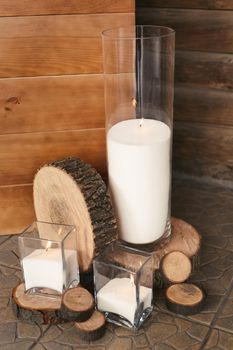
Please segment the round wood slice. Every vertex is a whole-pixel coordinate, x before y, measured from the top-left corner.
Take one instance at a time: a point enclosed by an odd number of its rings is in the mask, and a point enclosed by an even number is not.
[[[79,286],[78,287],[70,289],[64,292],[63,296],[62,297],[62,302],[61,311],[63,318],[69,321],[78,321],[80,322],[85,321],[90,318],[93,312],[94,306],[94,300],[92,296],[86,289]]]
[[[192,271],[192,267],[190,259],[183,253],[179,251],[172,251],[174,252],[167,253],[162,259],[160,263],[160,269],[159,269],[161,277],[166,281],[164,282],[173,283],[180,283],[186,281],[189,277]]]
[[[77,228],[77,246],[80,271],[85,272],[89,270],[91,266],[93,258],[108,244],[116,238],[116,221],[114,216],[110,197],[105,184],[101,177],[93,167],[80,159],[73,157],[55,161],[50,164],[43,166],[37,173],[35,177],[33,186],[34,204],[37,220],[62,224],[74,224]]]
[[[12,292],[12,306],[15,313],[17,317],[27,321],[36,322],[40,324],[56,324],[64,322],[64,320],[61,316],[60,312],[61,302],[61,296],[51,297],[44,296],[40,295],[26,294],[25,289],[24,283],[21,283],[14,288]]]
[[[105,319],[104,314],[96,310],[92,315],[90,319],[85,322],[76,322],[75,324],[79,337],[87,341],[96,340],[103,336],[105,332],[106,327],[105,323]]]
[[[193,284],[183,283],[175,284],[169,287],[166,291],[166,304],[169,310],[175,313],[183,315],[190,315],[198,313],[202,310],[204,303],[204,293],[200,288]]]

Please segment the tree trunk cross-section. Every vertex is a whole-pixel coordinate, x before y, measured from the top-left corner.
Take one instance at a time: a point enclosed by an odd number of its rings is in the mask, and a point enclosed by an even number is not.
[[[33,189],[34,197],[34,204],[37,220],[65,224],[72,224],[76,226],[77,230],[77,246],[80,272],[86,272],[90,270],[94,256],[99,254],[101,250],[114,240],[116,239],[116,223],[109,194],[106,186],[101,177],[93,167],[78,158],[72,157],[56,161],[42,167],[35,176]]]

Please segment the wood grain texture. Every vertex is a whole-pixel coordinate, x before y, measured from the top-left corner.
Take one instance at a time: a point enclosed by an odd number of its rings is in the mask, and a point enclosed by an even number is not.
[[[221,163],[233,168],[233,128],[210,125],[206,125],[194,123],[178,123],[178,121],[175,125],[174,136],[174,157],[180,157],[186,159],[193,159],[210,162]]]
[[[233,16],[231,11],[212,11],[204,10],[170,9],[142,8],[137,13],[137,22],[140,24],[150,24],[167,26],[173,28],[176,32],[176,48],[186,50],[211,51],[216,52],[233,53]]]
[[[28,0],[20,0],[22,1],[14,0],[0,0],[0,16],[23,16],[27,15],[60,14],[75,14],[98,13],[125,12],[134,12],[134,0],[84,0],[68,0],[70,1],[62,0],[51,1],[45,0],[38,0],[34,1]]]
[[[233,96],[232,92],[228,91],[224,91],[212,89],[195,88],[189,87],[184,87],[177,85],[175,89],[174,112],[175,120],[187,122],[196,122],[213,124],[229,126],[233,126]]]
[[[0,135],[0,166],[1,170],[0,177],[0,181],[1,185],[21,184],[31,182],[37,169],[46,163],[58,159],[69,156],[77,156],[96,167],[103,175],[106,169],[105,150],[105,134],[104,129],[90,129],[88,130],[78,130],[58,132],[32,133]]]
[[[21,232],[27,226],[35,219],[35,215],[34,211],[33,206],[32,185],[23,185],[19,186],[12,186],[0,187],[0,235],[12,234]]]
[[[90,73],[98,73],[102,72],[102,55],[101,34],[104,29],[114,26],[120,26],[129,25],[134,23],[134,14],[108,14],[76,15],[49,16],[23,17],[4,17],[0,18],[0,30],[1,34],[0,41],[0,77],[31,76],[65,74]]]
[[[136,3],[137,7],[148,7],[175,8],[206,9],[211,10],[211,9],[215,10],[216,9],[233,9],[233,4],[231,0],[177,0],[137,0]]]
[[[200,87],[223,89],[232,90],[233,88],[233,54],[223,54],[208,52],[183,51],[177,50],[176,55],[175,79],[177,83],[189,86]]]
[[[42,131],[94,128],[104,127],[104,90],[103,75],[91,75],[63,76],[49,77],[0,79],[0,134]]]

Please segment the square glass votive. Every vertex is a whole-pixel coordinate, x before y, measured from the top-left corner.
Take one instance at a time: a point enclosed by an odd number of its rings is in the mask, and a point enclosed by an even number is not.
[[[63,293],[67,288],[74,287],[79,283],[79,271],[77,255],[76,238],[76,227],[71,225],[65,225],[36,221],[24,230],[18,238],[21,266],[23,271],[25,287],[25,291],[31,293],[40,293],[48,295],[54,295]]]
[[[94,273],[95,295],[97,309],[105,313],[106,318],[109,322],[135,329],[139,328],[142,323],[149,315],[152,311],[153,281],[153,267],[151,254],[129,247],[119,242],[114,242],[108,246],[106,250],[93,260]]]

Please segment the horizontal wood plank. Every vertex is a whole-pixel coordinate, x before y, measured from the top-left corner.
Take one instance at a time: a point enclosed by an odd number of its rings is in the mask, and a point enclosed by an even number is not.
[[[214,88],[221,89],[226,89],[233,90],[233,54],[223,54],[207,52],[183,51],[177,50],[175,62],[176,62],[175,73],[176,84],[177,83],[189,86],[200,87]]]
[[[191,50],[208,51],[229,53],[233,53],[233,11],[219,11],[197,10],[171,9],[141,8],[137,13],[137,22],[140,24],[150,24],[167,26],[173,28],[176,32],[176,49]]]
[[[102,55],[101,32],[105,29],[114,26],[121,26],[134,24],[134,14],[130,13],[128,14],[78,15],[19,17],[4,17],[0,18],[0,30],[1,34],[0,39],[0,77],[30,76],[47,75],[89,73],[98,73],[102,72]]]
[[[233,167],[233,128],[227,127],[189,123],[181,123],[177,122],[175,125],[174,136],[174,157],[177,157],[185,159],[190,159],[209,162],[221,163],[229,167]]]
[[[233,9],[233,2],[230,0],[136,0],[136,6],[140,8],[141,7],[147,7],[176,8],[205,9],[213,10],[218,9]]]
[[[134,0],[69,0],[58,0],[54,1],[42,0],[30,1],[32,0],[0,0],[0,16],[19,16],[32,15],[55,14],[78,14],[95,13],[128,12],[134,12],[134,6],[135,8]]]
[[[104,88],[103,75],[92,75],[65,76],[26,78],[9,78],[0,79],[0,134],[42,131],[79,129],[104,127]]]
[[[184,87],[177,85],[175,89],[174,112],[175,120],[187,122],[189,121],[194,122],[206,123],[222,125],[226,125],[233,126],[233,96],[232,92],[210,89],[196,88],[188,87]]]
[[[37,169],[48,162],[68,156],[77,156],[90,163],[104,175],[106,168],[105,145],[105,133],[104,129],[88,129],[90,130],[55,132],[35,133],[0,135],[0,184],[5,185],[31,183]]]
[[[19,233],[33,221],[35,220],[35,215],[33,207],[32,185],[23,185],[21,186],[14,186],[0,187],[0,235],[11,234]]]

